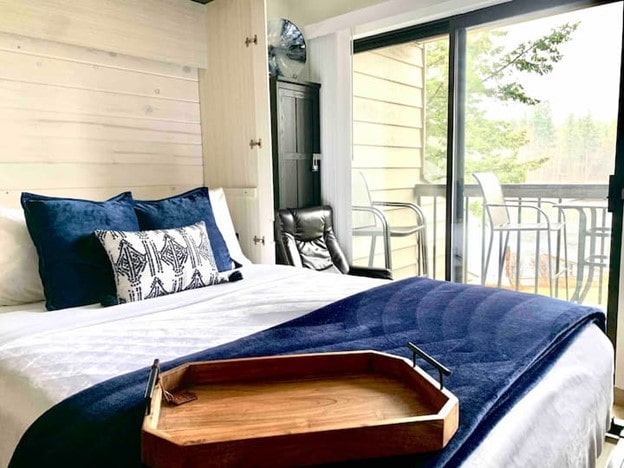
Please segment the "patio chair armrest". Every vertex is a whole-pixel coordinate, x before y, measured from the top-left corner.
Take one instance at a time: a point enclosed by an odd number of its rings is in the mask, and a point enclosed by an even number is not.
[[[380,201],[373,201],[373,206],[381,206],[396,207],[407,208],[411,210],[416,213],[416,214],[419,219],[419,223],[423,225],[427,223],[425,217],[423,210],[417,205],[413,203],[407,202]]]
[[[389,269],[368,267],[351,266],[347,274],[354,276],[361,276],[374,278],[381,279],[393,280],[392,273]]]
[[[543,216],[545,217],[547,223],[550,224],[549,216],[544,210],[539,207],[531,205],[513,204],[506,203],[504,204],[487,204],[488,207],[499,207],[512,208],[527,209],[531,209],[535,210]]]
[[[377,208],[373,206],[360,206],[354,205],[352,207],[352,211],[358,211],[371,213],[374,217],[378,219],[381,225],[384,236],[388,236],[389,231],[388,230],[388,223],[386,218],[383,212]]]

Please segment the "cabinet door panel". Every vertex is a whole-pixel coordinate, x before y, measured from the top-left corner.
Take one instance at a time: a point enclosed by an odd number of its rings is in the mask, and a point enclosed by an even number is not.
[[[297,126],[297,101],[295,97],[289,94],[281,93],[280,96],[280,106],[281,112],[278,118],[280,119],[278,130],[279,140],[279,145],[280,153],[294,153],[298,151],[297,146],[298,133]]]
[[[315,197],[314,182],[314,173],[311,172],[312,161],[310,156],[306,157],[305,156],[297,161],[297,175],[298,183],[297,187],[298,191],[298,200],[299,206],[304,207],[311,206],[317,204]]]
[[[224,187],[229,195],[228,202],[243,251],[252,261],[260,263],[274,263],[273,224],[273,194],[267,54],[266,49],[266,16],[264,0],[214,0],[206,5],[206,20],[208,48],[208,67],[200,72],[200,88],[202,135],[204,162],[204,182],[211,187]],[[257,44],[245,45],[245,39],[257,36]],[[261,146],[250,146],[250,141],[261,142]],[[254,242],[254,238],[264,238],[264,242]]]
[[[320,173],[312,171],[313,154],[319,152],[318,85],[273,78],[271,83],[273,120],[273,134],[276,144],[273,149],[274,167],[275,208],[298,207],[306,207],[320,204]]]
[[[298,161],[296,157],[292,157],[290,158],[283,158],[280,162],[280,178],[279,182],[280,188],[280,207],[299,207],[297,185],[291,182],[298,180]]]
[[[301,94],[296,101],[297,140],[297,152],[310,154],[314,152],[313,140],[314,136],[312,129],[313,125],[313,109],[314,105],[311,96]]]

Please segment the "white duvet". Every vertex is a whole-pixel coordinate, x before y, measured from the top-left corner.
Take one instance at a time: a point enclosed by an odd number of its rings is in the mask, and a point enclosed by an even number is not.
[[[290,320],[338,299],[377,285],[384,281],[329,273],[319,274],[308,270],[282,266],[252,265],[243,268],[244,281],[194,290],[146,301],[105,308],[93,306],[42,313],[43,305],[0,308],[0,467],[6,466],[21,435],[38,416],[62,399],[109,378],[147,366],[157,357],[163,362],[230,341]],[[611,406],[612,350],[607,338],[593,325],[579,336],[544,379],[504,417],[466,463],[470,466],[592,466],[601,449]]]

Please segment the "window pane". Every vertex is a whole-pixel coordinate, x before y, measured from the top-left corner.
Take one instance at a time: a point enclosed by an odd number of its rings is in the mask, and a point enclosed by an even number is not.
[[[590,303],[605,303],[606,295],[610,218],[606,211],[607,182],[614,165],[622,24],[622,2],[494,28],[471,29],[467,35],[465,141],[466,222],[465,281],[548,294],[566,298],[565,277],[569,282],[569,298]],[[510,226],[504,227],[506,212],[483,204],[483,195],[471,174],[493,172],[502,185],[503,203],[522,204],[525,208],[507,208]],[[493,230],[491,261],[485,262]],[[486,189],[495,192],[491,179],[486,178]],[[563,224],[567,227],[567,243],[563,238]],[[540,228],[539,234],[526,223]],[[564,246],[569,249],[566,263]]]
[[[353,60],[353,114],[354,122],[353,191],[353,254],[355,264],[381,267],[391,265],[395,279],[417,275],[444,277],[444,195],[445,191],[448,54],[448,37],[407,43],[356,54]]]

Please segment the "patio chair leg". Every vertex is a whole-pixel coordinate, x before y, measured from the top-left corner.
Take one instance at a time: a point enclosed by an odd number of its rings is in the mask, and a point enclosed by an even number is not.
[[[385,268],[392,270],[392,263],[391,254],[392,256],[391,246],[390,235],[388,231],[387,230],[384,236],[384,248],[385,264]]]
[[[500,288],[502,281],[502,274],[505,261],[505,253],[507,249],[508,245],[509,237],[509,232],[506,232],[504,246],[504,248],[502,242],[502,231],[500,231],[499,238],[499,261],[498,276],[497,287]]]
[[[565,282],[566,294],[566,300],[568,301],[570,300],[569,295],[569,266],[568,259],[567,236],[567,227],[565,223],[563,226],[563,231],[564,253]]]
[[[490,233],[490,237],[489,242],[488,249],[484,264],[482,266],[481,271],[482,269],[481,284],[485,285],[491,255],[493,243],[494,232],[493,229]]]
[[[371,236],[371,244],[370,248],[369,257],[368,267],[371,268],[373,267],[375,254],[377,237],[374,233]]]
[[[547,244],[548,254],[547,263],[548,269],[549,289],[549,296],[553,298],[553,283],[552,267],[551,244],[551,233],[548,229],[546,232],[547,236]],[[539,230],[536,235],[539,236]]]
[[[428,262],[427,241],[427,236],[426,227],[425,224],[420,232],[421,242],[421,255],[423,267],[423,275],[427,277],[429,274]]]

